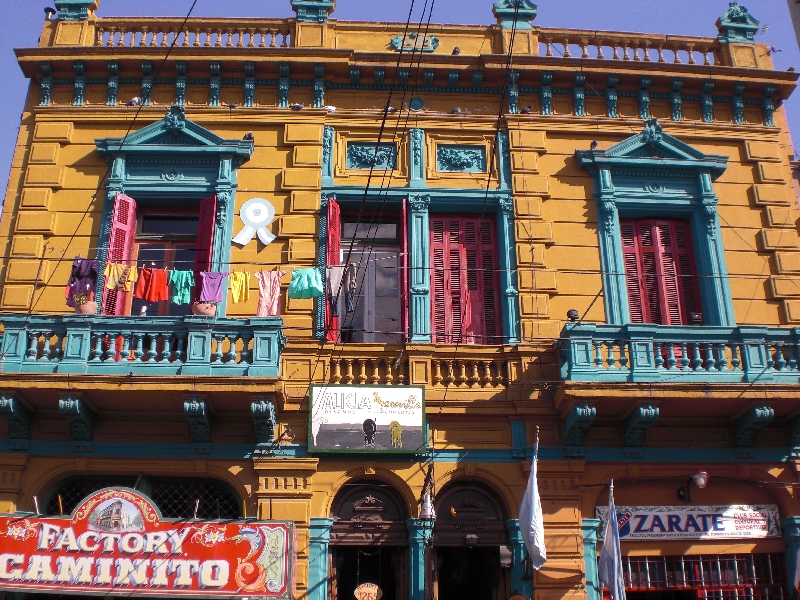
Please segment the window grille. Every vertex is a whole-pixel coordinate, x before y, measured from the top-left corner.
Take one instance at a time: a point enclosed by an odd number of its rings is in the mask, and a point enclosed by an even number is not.
[[[623,558],[623,565],[626,590],[632,591],[632,597],[644,599],[648,597],[644,592],[694,590],[697,600],[786,600],[784,556],[778,553],[678,556],[640,556]],[[607,588],[603,596],[608,597]]]
[[[158,507],[164,518],[179,519],[193,519],[197,500],[197,518],[207,520],[222,520],[237,519],[241,517],[241,501],[236,493],[225,483],[211,479],[192,479],[149,477],[143,477],[139,483],[138,489],[149,496]],[[109,476],[107,477],[82,477],[66,480],[54,490],[47,504],[46,515],[69,515],[86,496],[101,489],[109,487],[134,487],[137,477]]]

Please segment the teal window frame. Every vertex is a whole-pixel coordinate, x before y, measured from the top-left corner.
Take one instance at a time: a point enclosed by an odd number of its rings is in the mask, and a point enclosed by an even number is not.
[[[659,218],[689,221],[705,326],[736,326],[735,317],[717,208],[718,200],[712,183],[726,171],[728,158],[720,155],[707,155],[663,132],[654,118],[646,122],[644,131],[605,150],[576,151],[575,157],[579,166],[589,172],[594,180],[594,197],[596,201],[598,238],[607,324],[623,325],[631,323],[619,219]]]
[[[197,206],[202,199],[215,195],[218,199],[212,255],[212,271],[229,271],[235,199],[237,187],[236,170],[251,157],[254,147],[253,140],[226,140],[186,118],[183,107],[171,106],[164,118],[123,138],[104,138],[95,140],[98,153],[106,159],[111,168],[106,186],[96,258],[100,274],[95,295],[102,298],[103,274],[106,263],[114,200],[117,193],[123,193],[146,205],[148,200],[172,200],[175,207]],[[227,279],[223,291],[223,301],[217,306],[217,317],[225,317],[227,305]]]

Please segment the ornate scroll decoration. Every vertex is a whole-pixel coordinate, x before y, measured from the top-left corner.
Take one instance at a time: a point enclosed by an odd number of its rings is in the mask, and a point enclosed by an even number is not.
[[[190,426],[192,442],[199,443],[211,443],[211,425],[205,401],[196,397],[188,398],[184,403],[184,414],[188,421]]]
[[[75,74],[74,83],[73,106],[83,106],[84,100],[86,82],[85,73],[85,63],[82,61],[76,61],[73,63],[73,67]]]
[[[594,405],[588,403],[585,403],[574,406],[564,421],[564,444],[567,446],[582,446],[584,442],[584,436],[585,432],[593,422],[596,416],[596,409]]]
[[[91,441],[93,438],[93,432],[94,414],[80,397],[74,396],[65,396],[59,399],[59,412],[66,417],[70,423],[72,430],[72,439],[76,441]]]
[[[277,420],[274,406],[272,402],[264,398],[260,398],[253,401],[251,405],[251,413],[254,424],[256,443],[261,444],[270,444],[274,442],[275,438],[275,429]]]
[[[415,194],[409,195],[408,202],[409,206],[413,212],[424,212],[428,210],[430,203],[431,199],[430,195],[426,194]]]
[[[210,79],[210,87],[209,106],[219,106],[221,86],[221,63],[217,61],[213,61],[210,65],[211,76]]]
[[[164,126],[168,131],[175,132],[184,129],[186,122],[185,111],[182,106],[172,105],[167,111],[164,121]]]
[[[746,86],[741,83],[737,83],[734,87],[733,97],[732,101],[734,117],[734,123],[738,125],[742,125],[745,123],[744,116],[744,101],[742,95]]]
[[[40,101],[40,106],[49,106],[51,102],[52,86],[52,67],[50,62],[42,62],[40,66],[42,77],[40,83],[41,94]]]
[[[439,39],[431,35],[422,35],[415,32],[404,36],[401,34],[396,36],[390,40],[390,44],[395,51],[413,51],[430,53],[435,52],[439,45]]]
[[[347,143],[346,167],[349,169],[360,170],[367,170],[371,169],[380,170],[391,170],[395,168],[396,164],[396,157],[397,149],[395,144],[384,144],[376,145],[372,143]]]
[[[682,97],[681,92],[684,82],[682,78],[675,78],[672,83],[672,89],[670,97],[671,112],[672,120],[675,121],[683,121],[682,104]]]
[[[109,75],[107,89],[107,99],[106,106],[115,106],[118,101],[119,79],[118,75],[119,73],[119,63],[116,61],[111,61],[108,63]]]
[[[623,424],[624,438],[626,447],[643,447],[647,430],[657,422],[659,417],[659,408],[656,404],[646,403],[638,406],[625,420]]]
[[[612,76],[607,79],[606,100],[607,116],[610,118],[618,118],[618,93],[616,87],[618,83],[618,76]]]
[[[719,32],[718,40],[723,43],[748,43],[752,44],[755,33],[759,30],[760,22],[750,15],[747,8],[737,2],[730,2],[728,10],[715,22]]]
[[[484,172],[486,169],[486,151],[485,147],[469,147],[449,146],[439,145],[437,148],[437,170],[445,172]]]

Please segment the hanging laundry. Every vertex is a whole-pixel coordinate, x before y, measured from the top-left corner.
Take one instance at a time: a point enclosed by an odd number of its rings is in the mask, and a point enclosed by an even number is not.
[[[228,272],[200,272],[201,284],[199,298],[199,302],[220,302],[223,300],[222,293],[222,285],[224,278],[228,277]]]
[[[120,292],[131,292],[138,277],[137,267],[134,265],[128,265],[117,263],[108,263],[104,271],[105,281],[105,287],[110,290],[114,290]]]
[[[316,298],[324,295],[324,290],[320,270],[316,268],[307,268],[305,269],[298,269],[293,271],[291,281],[289,285],[288,292],[289,298],[298,299]]]
[[[353,263],[349,263],[346,267],[344,272],[345,288],[346,286],[345,300],[346,310],[348,314],[355,312],[355,292],[357,285],[357,276],[356,278],[357,271],[356,267]]]
[[[194,272],[189,270],[174,270],[169,273],[169,282],[171,285],[171,303],[179,305],[190,304],[191,300],[191,296],[190,289],[195,285]]]
[[[169,300],[168,275],[167,270],[161,269],[143,268],[135,288],[134,297],[145,300],[151,303]]]
[[[230,286],[232,298],[232,302],[235,304],[248,301],[250,293],[250,288],[249,290],[251,275],[246,271],[242,272],[230,272]]]
[[[339,317],[339,296],[342,290],[342,282],[346,267],[345,265],[327,266],[326,276],[328,300],[332,317]]]
[[[71,272],[65,292],[66,300],[66,304],[74,308],[73,295],[82,294],[88,295],[90,300],[93,300],[98,273],[98,265],[96,260],[77,258],[73,262]]]
[[[280,305],[281,279],[285,275],[285,271],[276,271],[264,272],[262,271],[254,274],[259,284],[259,299],[257,309],[257,317],[280,316]]]

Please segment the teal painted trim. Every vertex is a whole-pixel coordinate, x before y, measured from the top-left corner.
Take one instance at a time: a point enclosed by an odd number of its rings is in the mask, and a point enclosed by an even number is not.
[[[0,366],[0,372],[17,373],[73,373],[107,375],[205,375],[279,377],[280,354],[285,344],[280,317],[236,319],[191,316],[175,317],[140,317],[65,315],[31,315],[3,313],[0,318],[5,330],[2,350],[6,359]],[[226,338],[243,342],[245,349],[253,340],[253,350],[223,354],[221,344],[212,352],[212,340],[220,342]],[[103,342],[107,336],[123,336],[123,346],[120,352],[124,356],[133,355],[131,360],[116,360],[114,345],[104,347]],[[57,343],[42,350],[37,349],[42,332],[50,332],[59,338]],[[156,350],[159,337],[164,345],[160,353]]]
[[[583,447],[581,459],[591,463],[640,464],[725,464],[754,463],[787,464],[797,459],[788,448],[752,448],[752,453],[743,459],[734,448],[665,448],[645,447],[633,457],[622,447]],[[46,456],[63,457],[86,456],[113,458],[163,458],[188,459],[197,458],[198,448],[190,443],[169,443],[94,441],[77,448],[71,440],[43,440],[1,439],[0,453],[18,453],[21,449],[32,456]],[[511,449],[501,450],[438,450],[422,455],[384,455],[377,452],[369,458],[378,462],[413,464],[425,459],[441,463],[470,462],[492,464],[518,464],[520,459],[512,455]],[[263,449],[255,443],[243,444],[223,444],[211,443],[202,452],[207,458],[224,459],[248,459],[264,455]],[[350,461],[363,464],[364,455],[337,454],[332,456],[309,453],[306,445],[282,445],[275,453],[275,457],[302,458],[317,457],[322,461]],[[560,446],[539,447],[539,461],[562,461],[571,458],[571,450]],[[527,447],[525,461],[533,458],[533,447]]]
[[[605,95],[606,99],[606,110],[608,118],[618,118],[618,93],[616,88],[619,78],[616,76],[610,76],[607,81],[607,87]]]
[[[672,84],[672,90],[670,94],[671,117],[673,121],[683,121],[683,108],[681,90],[684,84],[683,78],[674,78]]]
[[[512,456],[522,459],[525,459],[526,455],[527,441],[527,423],[523,420],[512,420],[511,423],[512,445],[511,452]]]
[[[586,600],[602,600],[602,593],[599,578],[597,552],[598,533],[601,523],[600,519],[590,518],[586,518],[581,520],[581,527],[583,543],[584,567]]]
[[[307,600],[328,600],[328,582],[329,572],[328,565],[329,545],[333,519],[327,518],[310,518],[310,533],[308,567],[308,585],[306,593]]]
[[[54,0],[55,7],[58,12],[58,19],[65,21],[84,21],[88,20],[88,9],[97,7],[97,0]]]
[[[502,29],[506,30],[515,29],[521,31],[526,31],[532,29],[531,21],[535,20],[538,9],[537,5],[529,0],[500,0],[493,5],[493,13]]]
[[[780,524],[785,547],[785,563],[787,580],[786,581],[787,590],[792,591],[795,589],[795,573],[800,566],[797,561],[800,548],[800,515],[781,519]],[[796,598],[796,593],[790,593],[788,598]]]
[[[436,168],[438,172],[486,173],[487,169],[486,147],[475,145],[441,144],[436,144]]]
[[[221,89],[221,63],[217,61],[212,61],[210,64],[210,71],[211,75],[210,79],[209,106],[214,107],[219,106]]]
[[[40,82],[40,99],[39,106],[49,106],[51,102],[53,80],[52,75],[52,66],[50,62],[40,62],[40,68],[42,75]]]
[[[150,106],[153,81],[152,72],[152,61],[142,61],[141,66],[143,75],[141,79],[141,92],[142,106]]]
[[[511,70],[508,75],[508,84],[506,90],[508,101],[507,113],[512,114],[518,114],[519,110],[519,89],[518,85],[519,75],[519,70]]]
[[[552,88],[553,72],[549,71],[544,71],[542,74],[542,81],[540,90],[541,96],[541,114],[545,116],[552,114],[552,104],[553,90]]]
[[[800,361],[794,350],[800,343],[800,328],[755,327],[669,326],[650,324],[607,325],[590,323],[567,324],[562,331],[559,345],[562,367],[562,378],[566,381],[616,382],[729,383],[796,384],[800,375]],[[773,360],[775,353],[781,354],[781,349],[788,349],[787,359]],[[665,361],[661,349],[666,348],[670,358]],[[676,355],[680,356],[680,367],[669,362],[677,363]],[[732,357],[727,359],[725,351]]]
[[[585,73],[579,71],[575,76],[575,85],[573,91],[573,99],[574,107],[573,114],[580,117],[585,116],[585,93],[584,86],[586,79]]]
[[[501,190],[511,190],[511,158],[509,134],[507,130],[498,131],[496,143],[497,149],[497,159],[500,166],[498,173],[498,188]]]
[[[187,78],[186,75],[187,65],[185,61],[178,61],[176,64],[176,70],[177,76],[175,79],[175,100],[174,104],[178,106],[183,106],[186,101]]]
[[[333,154],[335,135],[335,131],[333,127],[325,125],[323,133],[323,150],[322,173],[322,187],[334,186],[334,167]]]
[[[334,10],[335,4],[335,0],[291,0],[291,6],[296,15],[297,22],[324,23],[328,22],[329,14]]]
[[[119,79],[119,63],[116,61],[110,61],[108,64],[109,76],[107,82],[107,97],[106,106],[116,106],[118,101]]]
[[[715,85],[713,81],[705,81],[702,87],[703,92],[701,96],[702,122],[714,122],[713,110],[714,98],[712,95],[712,91]]]
[[[510,585],[511,597],[515,594],[521,594],[527,598],[533,598],[533,589],[532,580],[525,580],[525,566],[526,558],[528,554],[521,533],[518,519],[511,519],[506,522],[509,538],[509,543],[511,550],[512,558],[512,562],[510,570]]]
[[[431,343],[431,319],[430,276],[429,209],[431,196],[426,194],[415,194],[408,197],[409,262],[409,325],[410,331],[409,342],[414,343]]]
[[[727,157],[704,154],[664,132],[654,119],[647,121],[644,132],[631,137],[606,150],[576,151],[579,165],[593,175],[595,182],[594,194],[598,209],[598,239],[601,260],[606,323],[618,325],[629,323],[630,319],[622,244],[619,232],[619,218],[663,217],[688,219],[690,223],[705,323],[710,325],[734,326],[735,319],[724,250],[716,209],[718,200],[712,184],[727,168]]]
[[[325,105],[324,94],[325,87],[324,70],[324,64],[318,63],[314,65],[313,101],[313,108],[321,108]]]
[[[651,77],[641,77],[639,81],[640,86],[639,97],[639,105],[640,119],[646,120],[651,118],[650,108],[651,98],[649,89],[651,84]]]
[[[426,188],[426,183],[425,141],[425,134],[423,129],[415,128],[409,129],[409,142],[410,187]]]
[[[409,600],[425,600],[426,573],[425,564],[425,554],[432,541],[434,522],[423,519],[408,519],[406,523],[409,531],[409,591],[408,596]]]
[[[715,22],[719,32],[718,41],[721,43],[739,43],[754,44],[754,35],[758,32],[759,28],[760,22],[751,15],[745,7],[736,2],[730,2],[729,7],[725,13]]]
[[[85,70],[85,63],[82,61],[74,61],[73,67],[75,73],[74,84],[73,99],[72,106],[84,106],[84,99],[86,83]]]
[[[497,229],[500,275],[500,289],[502,300],[502,312],[503,344],[517,344],[521,342],[519,300],[516,258],[516,247],[514,225],[514,217],[513,198],[510,194],[507,198],[498,200],[499,208],[497,215]]]
[[[290,74],[290,64],[285,62],[279,64],[278,102],[278,108],[288,108],[289,104],[288,105],[290,82],[289,78]]]
[[[256,82],[255,77],[255,63],[251,61],[247,61],[244,65],[245,74],[244,87],[244,100],[243,107],[253,107],[255,103],[254,99]]]

